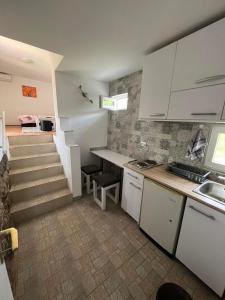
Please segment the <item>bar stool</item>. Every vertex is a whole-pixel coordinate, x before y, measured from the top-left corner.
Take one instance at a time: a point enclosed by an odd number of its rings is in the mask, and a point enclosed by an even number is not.
[[[116,176],[110,173],[105,173],[101,175],[97,175],[93,176],[93,197],[95,202],[100,206],[102,210],[106,210],[106,196],[107,196],[111,199],[117,204],[119,200],[119,199],[120,179]],[[97,195],[98,186],[100,186],[101,190],[101,195],[100,200]],[[115,195],[114,195],[108,191],[115,187]]]
[[[94,175],[101,174],[102,172],[102,168],[96,165],[86,165],[81,167],[81,173],[83,177],[83,180],[82,180],[84,187],[86,184],[86,190],[87,194],[90,194],[92,192],[91,185],[91,177]]]

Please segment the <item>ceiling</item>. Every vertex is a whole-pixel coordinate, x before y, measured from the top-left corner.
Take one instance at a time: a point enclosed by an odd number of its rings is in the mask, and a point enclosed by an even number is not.
[[[19,76],[26,77],[37,80],[51,82],[52,71],[56,69],[63,57],[62,56],[39,48],[7,38],[0,36],[0,72],[12,74]]]
[[[0,34],[42,48],[61,54],[65,57],[60,65],[59,70],[67,71],[105,81],[110,81],[135,71],[141,69],[143,56],[157,48],[202,26],[225,15],[225,1],[219,0],[114,0],[41,0],[35,1],[25,0],[9,0],[0,2]]]

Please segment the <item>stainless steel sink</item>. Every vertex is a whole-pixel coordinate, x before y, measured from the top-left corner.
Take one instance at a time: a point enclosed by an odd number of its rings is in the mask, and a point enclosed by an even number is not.
[[[216,201],[221,203],[225,205],[225,185],[215,182],[211,181],[207,181],[205,182],[195,189],[193,191],[201,195]]]

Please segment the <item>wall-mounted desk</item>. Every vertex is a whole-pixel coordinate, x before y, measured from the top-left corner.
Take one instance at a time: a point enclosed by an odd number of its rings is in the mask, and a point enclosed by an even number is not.
[[[92,150],[91,153],[117,166],[121,168],[124,168],[124,164],[128,163],[130,161],[134,160],[133,158],[123,155],[113,151],[109,150],[105,149],[107,150]]]

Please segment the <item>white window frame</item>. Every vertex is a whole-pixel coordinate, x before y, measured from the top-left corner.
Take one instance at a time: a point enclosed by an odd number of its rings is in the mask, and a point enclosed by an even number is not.
[[[118,94],[111,97],[103,97],[102,100],[102,106],[104,109],[113,110],[111,111],[116,111],[127,110],[128,104],[128,93],[121,93],[123,94]],[[122,97],[127,98],[127,107],[125,108],[119,108],[118,101],[119,103],[119,101]],[[110,102],[111,100],[112,104],[113,105],[106,106],[108,105],[103,105],[104,101],[105,100]]]
[[[219,164],[212,161],[216,145],[218,137],[218,136],[220,133],[224,133],[225,135],[225,126],[217,126],[212,129],[210,138],[206,154],[204,163],[206,167],[208,167],[213,170],[225,173],[225,165]]]

